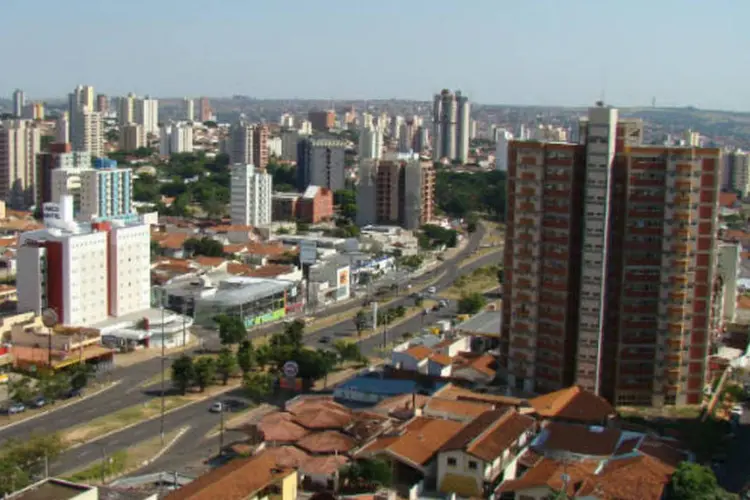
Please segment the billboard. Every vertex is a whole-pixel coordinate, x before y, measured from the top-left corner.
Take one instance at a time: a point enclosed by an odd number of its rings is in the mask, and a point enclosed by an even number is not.
[[[300,263],[304,265],[309,265],[315,263],[317,259],[317,246],[316,242],[303,241],[299,243],[300,259]]]

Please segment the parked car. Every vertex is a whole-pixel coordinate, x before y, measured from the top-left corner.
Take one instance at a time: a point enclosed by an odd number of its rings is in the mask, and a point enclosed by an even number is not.
[[[328,336],[322,336],[319,340],[320,343],[325,344],[330,342],[331,338]]]
[[[81,389],[72,389],[63,396],[67,399],[78,397],[82,396],[83,393]]]
[[[214,402],[209,409],[210,412],[215,413],[220,413],[224,411],[225,411],[225,406],[220,402]]]
[[[47,403],[46,399],[42,396],[39,396],[32,400],[30,407],[31,406],[35,408],[40,408],[44,407]]]
[[[440,308],[447,308],[449,305],[448,301],[443,299],[444,300],[440,300],[439,303]]]
[[[24,412],[26,409],[25,405],[21,403],[12,403],[8,406],[7,411],[7,415],[12,415]]]
[[[434,295],[436,292],[436,288],[433,286],[431,286],[427,288],[427,293]]]

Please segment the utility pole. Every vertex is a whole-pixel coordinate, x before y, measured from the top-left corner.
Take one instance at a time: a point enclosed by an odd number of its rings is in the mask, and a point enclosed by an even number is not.
[[[106,457],[105,448],[103,447],[101,448],[102,454],[102,461],[100,469],[101,471],[101,483],[104,484],[105,482],[105,477]]]
[[[49,478],[49,458],[47,452],[45,452],[44,459],[44,471],[45,471],[44,475],[45,479],[48,478]]]
[[[164,446],[165,428],[164,430],[165,407],[165,345],[166,341],[165,334],[165,319],[164,296],[161,296],[160,300],[161,310],[161,386],[161,403],[160,426],[160,438],[162,447]]]
[[[187,344],[186,336],[187,338],[186,326],[187,302],[183,302],[183,308],[182,306],[183,316],[182,320],[183,340],[183,349]]]

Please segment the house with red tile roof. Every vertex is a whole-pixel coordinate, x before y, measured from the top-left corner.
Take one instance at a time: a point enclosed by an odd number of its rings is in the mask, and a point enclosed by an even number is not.
[[[530,399],[529,403],[543,419],[565,422],[582,423],[603,425],[616,416],[616,411],[607,400],[577,386],[573,386]]]
[[[518,413],[515,409],[507,407],[499,410],[489,410],[481,414],[461,429],[456,435],[443,445],[439,452],[437,466],[437,484],[440,492],[449,494],[454,493],[465,498],[488,498],[496,489],[502,480],[515,477],[520,449],[524,448],[532,439],[536,431],[537,423],[533,417]]]

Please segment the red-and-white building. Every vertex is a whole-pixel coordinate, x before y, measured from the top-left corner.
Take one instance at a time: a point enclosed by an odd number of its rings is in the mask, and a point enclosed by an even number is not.
[[[19,241],[18,260],[18,308],[20,312],[32,311],[38,313],[48,308],[55,309],[62,325],[85,326],[105,321],[111,316],[117,317],[150,308],[150,226],[140,223],[127,225],[120,223],[103,222],[87,224],[78,224],[72,221],[72,203],[70,197],[64,197],[57,214],[53,213],[57,206],[45,204],[46,229],[22,233]]]

